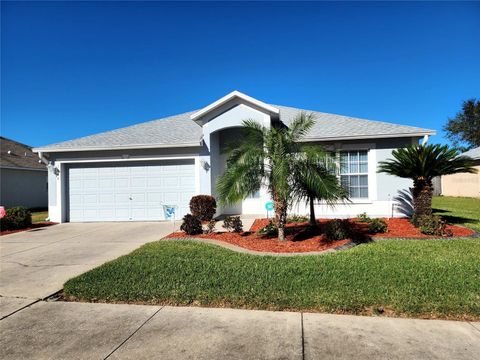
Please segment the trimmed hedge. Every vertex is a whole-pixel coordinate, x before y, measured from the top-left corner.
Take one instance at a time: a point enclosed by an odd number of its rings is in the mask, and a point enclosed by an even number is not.
[[[0,221],[0,228],[2,231],[9,230],[14,230],[23,229],[31,226],[32,222],[31,213],[24,207],[18,206],[20,207],[14,207],[6,209],[6,214]]]

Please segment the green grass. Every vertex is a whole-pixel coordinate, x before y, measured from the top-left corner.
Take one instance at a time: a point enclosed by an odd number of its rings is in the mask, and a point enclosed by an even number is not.
[[[32,223],[43,222],[48,216],[48,211],[42,211],[38,212],[32,212]]]
[[[135,251],[70,280],[64,285],[64,296],[73,300],[111,302],[137,302],[159,304],[218,306],[283,310],[300,310],[360,314],[369,313],[382,306],[388,314],[466,319],[480,319],[480,238],[468,239],[428,240],[389,240],[361,245],[347,251],[318,256],[281,257],[248,255],[234,252],[220,247],[188,241],[163,241],[147,244]]]
[[[447,221],[452,223],[466,226],[480,233],[480,199],[476,198],[458,197],[445,197],[439,196],[433,198],[433,206],[434,212],[444,217]]]

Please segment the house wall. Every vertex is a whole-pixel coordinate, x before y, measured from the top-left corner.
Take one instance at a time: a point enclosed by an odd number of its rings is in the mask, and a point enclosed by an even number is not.
[[[48,201],[47,176],[47,170],[32,170],[14,169],[0,168],[0,186],[1,190],[0,197],[0,205],[5,207],[22,206],[29,208],[38,208],[47,207]]]
[[[377,172],[378,168],[378,162],[391,158],[392,150],[409,145],[413,143],[418,143],[419,138],[391,138],[389,139],[364,140],[335,142],[328,142],[316,143],[332,151],[351,150],[368,150],[368,157],[369,195],[368,199],[352,199],[350,203],[341,203],[332,207],[322,203],[316,203],[315,207],[316,217],[334,218],[351,217],[359,214],[365,212],[372,217],[399,217],[404,216],[395,206],[396,201],[394,199],[401,190],[408,190],[412,185],[412,180],[405,179]],[[292,207],[291,212],[296,214],[307,215],[309,211],[307,204],[297,204]]]
[[[463,173],[442,176],[441,183],[441,194],[445,196],[453,196],[476,197],[480,197],[480,160],[475,167],[478,172],[477,174]]]

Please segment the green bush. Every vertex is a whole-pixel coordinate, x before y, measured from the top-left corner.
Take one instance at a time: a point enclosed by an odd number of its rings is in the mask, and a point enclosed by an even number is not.
[[[367,223],[371,221],[371,219],[367,214],[365,211],[364,213],[360,213],[362,214],[357,215],[358,219],[359,222],[363,222]]]
[[[290,215],[287,219],[287,223],[299,223],[308,222],[309,220],[309,218],[308,217],[294,214],[292,215]]]
[[[217,206],[216,201],[214,197],[209,195],[198,195],[192,197],[189,204],[192,215],[202,221],[208,221],[212,220],[213,216],[215,215]]]
[[[243,228],[243,225],[241,220],[239,216],[227,216],[223,221],[223,227],[229,231],[232,231],[237,233],[242,232]]]
[[[368,221],[369,227],[369,233],[383,233],[387,232],[388,228],[387,224],[385,220],[380,218],[373,218]]]
[[[196,217],[190,214],[186,214],[183,218],[183,222],[180,228],[183,231],[189,235],[193,235],[200,234],[203,232],[201,221]]]
[[[207,227],[205,231],[205,233],[209,234],[214,232],[216,223],[216,221],[212,219],[208,222]]]
[[[18,206],[20,207],[13,207],[6,210],[6,214],[0,221],[0,227],[2,231],[8,230],[12,230],[23,229],[31,226],[32,222],[31,213],[24,207]]]
[[[278,234],[278,229],[275,223],[272,219],[270,219],[268,225],[257,231],[257,234],[261,235],[270,236],[277,236]]]
[[[353,233],[351,223],[346,219],[334,219],[327,222],[324,229],[327,240],[331,241],[351,238]]]
[[[418,227],[422,233],[427,235],[446,236],[453,236],[452,232],[446,228],[446,223],[440,216],[436,215],[422,215],[411,219],[414,225]]]

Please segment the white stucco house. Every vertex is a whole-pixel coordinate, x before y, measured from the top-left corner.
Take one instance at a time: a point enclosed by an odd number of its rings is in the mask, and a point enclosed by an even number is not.
[[[315,117],[315,124],[305,141],[321,144],[338,153],[337,157],[342,164],[341,179],[348,188],[352,200],[351,204],[340,204],[333,209],[320,203],[316,205],[317,217],[344,217],[366,212],[372,216],[392,216],[393,199],[399,191],[411,187],[411,181],[377,173],[377,163],[390,157],[393,149],[426,140],[436,132],[428,129],[330,114],[265,103],[239,92],[235,91],[201,109],[98,134],[34,149],[43,161],[48,164],[49,199],[49,215],[51,220],[60,222],[105,221],[139,221],[164,219],[163,205],[175,205],[179,208],[175,217],[180,218],[187,212],[190,198],[196,194],[216,194],[215,184],[225,167],[226,155],[221,151],[231,138],[238,138],[242,120],[253,119],[268,127],[274,122],[279,121],[287,125],[302,111],[311,112]],[[270,200],[265,188],[233,207],[219,209],[219,214],[240,214],[265,215],[265,203]],[[299,205],[292,209],[293,213],[308,213],[307,208]],[[394,216],[400,215],[393,211]]]

